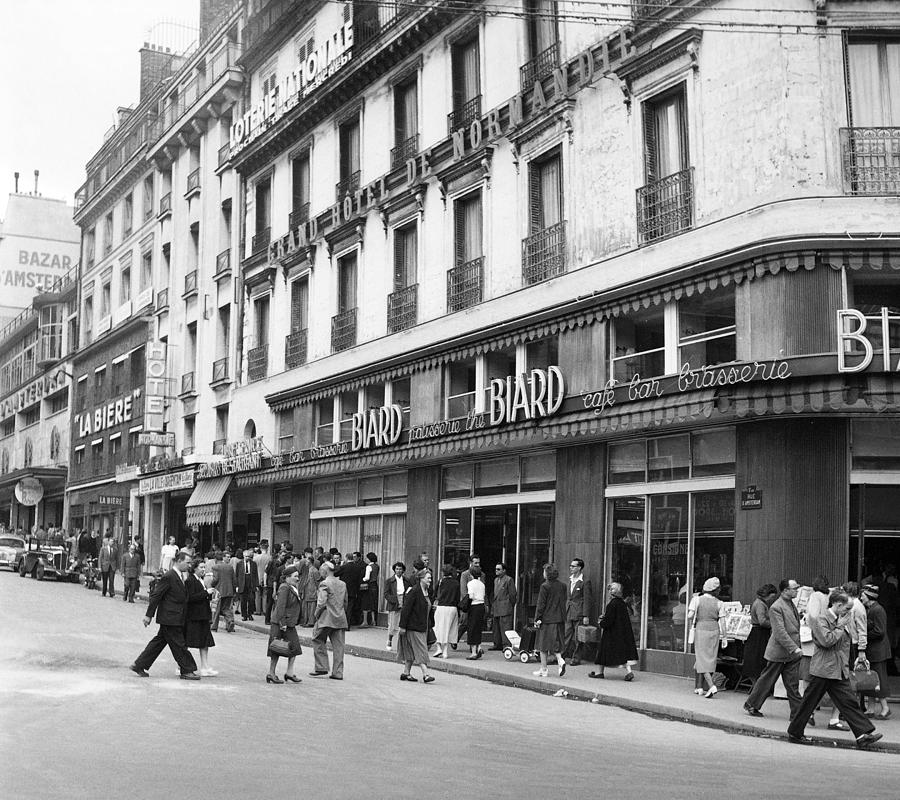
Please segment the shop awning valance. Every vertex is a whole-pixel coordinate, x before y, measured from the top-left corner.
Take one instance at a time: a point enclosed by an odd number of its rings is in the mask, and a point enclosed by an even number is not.
[[[188,525],[214,524],[220,521],[222,509],[221,502],[232,481],[231,475],[198,482],[186,505],[186,520]]]

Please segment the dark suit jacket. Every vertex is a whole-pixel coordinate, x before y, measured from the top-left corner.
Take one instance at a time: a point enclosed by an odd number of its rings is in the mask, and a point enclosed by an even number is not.
[[[543,582],[540,587],[535,616],[535,620],[541,620],[542,624],[547,623],[563,623],[565,619],[566,596],[567,592],[566,586],[557,580]]]
[[[593,595],[591,582],[582,574],[582,578],[575,586],[574,592],[570,590],[570,585],[568,581],[566,583],[567,597],[566,610],[566,620],[580,620],[585,617],[591,617],[591,612],[593,601]]]
[[[417,584],[409,589],[404,596],[404,601],[400,616],[399,627],[411,631],[426,632],[428,628],[430,604],[427,598],[422,591],[421,586]]]
[[[203,583],[194,574],[189,574],[185,581],[185,587],[187,594],[187,606],[186,619],[190,621],[211,621],[212,616],[209,595]]]
[[[146,616],[152,618],[155,613],[157,624],[171,626],[183,626],[186,620],[187,602],[187,590],[178,572],[174,569],[170,569],[167,573],[157,580],[150,596]]]
[[[348,561],[335,569],[334,576],[340,579],[346,584],[348,597],[354,598],[358,596],[361,583],[365,573],[365,566],[360,562],[352,561]]]
[[[119,553],[118,546],[114,541],[110,541],[109,550],[106,549],[106,545],[102,545],[99,552],[99,565],[101,572],[110,571],[116,572],[119,562]]]
[[[385,581],[384,596],[387,611],[397,611],[400,607],[399,598],[397,592],[397,579],[394,573]],[[404,574],[404,591],[409,588],[410,582]]]
[[[242,560],[238,562],[235,572],[235,585],[237,594],[243,594],[246,592],[255,592],[258,587],[258,571],[252,559],[249,566],[249,570],[245,570],[245,562]]]
[[[271,616],[272,622],[280,626],[295,627],[299,622],[301,607],[301,603],[297,595],[288,583],[283,583],[278,590],[275,608]]]
[[[134,554],[126,553],[122,562],[122,567],[125,578],[136,578],[140,576],[141,568],[141,561],[140,556],[136,553]]]
[[[795,651],[801,648],[800,639],[800,624],[799,615],[793,602],[779,597],[769,609],[769,617],[771,625],[771,635],[763,657],[768,661],[779,662],[789,662],[802,657]]]
[[[509,575],[505,575],[501,578],[494,579],[494,592],[491,607],[491,614],[498,617],[512,615],[517,598],[516,588],[512,579]]]

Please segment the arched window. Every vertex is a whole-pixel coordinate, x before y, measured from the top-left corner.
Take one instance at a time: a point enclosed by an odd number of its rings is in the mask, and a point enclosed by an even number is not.
[[[249,419],[246,423],[244,429],[244,439],[250,439],[256,437],[256,427],[255,423],[253,419]]]

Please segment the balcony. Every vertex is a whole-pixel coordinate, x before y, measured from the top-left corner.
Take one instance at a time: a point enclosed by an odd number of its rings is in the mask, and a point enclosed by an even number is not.
[[[481,119],[481,95],[477,95],[458,107],[448,114],[448,128],[451,133],[455,130],[469,126],[471,122]]]
[[[417,302],[418,284],[413,284],[390,294],[387,299],[387,323],[388,333],[395,333],[413,326],[417,323]]]
[[[182,397],[192,396],[197,394],[195,383],[195,374],[193,371],[183,374],[181,377],[181,387],[179,396]]]
[[[464,263],[449,270],[447,274],[447,300],[448,314],[473,306],[483,301],[483,276],[484,258],[483,256]]]
[[[187,180],[187,185],[185,197],[191,197],[200,193],[200,171],[199,167],[189,173]]]
[[[840,133],[844,191],[849,194],[858,195],[900,195],[900,128],[895,127],[883,128],[841,128]]]
[[[216,258],[216,267],[214,276],[214,280],[218,280],[226,276],[230,275],[231,269],[230,248],[218,254]]]
[[[290,212],[289,219],[289,230],[293,230],[307,222],[309,217],[310,202],[303,203]]]
[[[168,287],[158,290],[156,297],[156,306],[155,308],[156,312],[160,312],[169,308],[169,289]]]
[[[217,168],[222,169],[227,165],[230,160],[231,155],[230,148],[230,143],[227,143],[220,147],[218,151]]]
[[[248,380],[252,382],[261,380],[267,377],[268,363],[268,344],[248,350]]]
[[[172,213],[171,192],[168,192],[161,197],[158,215],[160,219]]]
[[[366,3],[353,2],[354,50],[361,50],[378,39],[381,35],[393,27],[401,19],[413,10],[413,5],[407,2],[395,2]]]
[[[677,4],[680,0],[632,0],[633,20],[645,20],[653,17],[662,15],[668,7]]]
[[[227,356],[214,361],[212,368],[212,377],[210,385],[214,387],[226,384],[230,382],[229,373],[229,360]]]
[[[186,298],[197,295],[198,291],[198,274],[197,270],[193,270],[185,275],[184,291],[182,297]]]
[[[227,443],[227,439],[223,438],[214,440],[213,445],[213,455],[220,455],[224,453],[224,449]]]
[[[355,346],[357,335],[357,309],[354,307],[338,314],[332,317],[332,325],[331,338],[332,352],[338,352],[349,348]]]
[[[541,282],[566,272],[566,222],[562,221],[546,228],[528,237],[523,240],[523,253],[522,258],[523,282],[526,286]]]
[[[271,228],[269,227],[264,228],[253,236],[251,242],[251,249],[253,256],[265,250],[269,245],[271,237]]]
[[[297,367],[306,363],[307,359],[307,342],[308,340],[307,329],[303,329],[290,334],[285,337],[285,368],[289,369]]]
[[[693,168],[689,168],[668,176],[638,189],[636,193],[638,238],[639,244],[646,244],[675,235],[690,229],[693,224]]]
[[[336,196],[338,201],[341,201],[345,196],[354,194],[359,189],[361,173],[358,169],[344,178],[336,184]]]
[[[417,155],[419,148],[419,135],[415,134],[391,149],[391,168],[395,169],[404,165],[409,159],[413,158]]]
[[[520,84],[523,91],[528,91],[535,83],[550,75],[559,65],[559,43],[556,42],[520,67]]]

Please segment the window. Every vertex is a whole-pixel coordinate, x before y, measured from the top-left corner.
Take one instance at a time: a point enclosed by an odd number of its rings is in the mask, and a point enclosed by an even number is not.
[[[255,184],[255,210],[256,236],[258,237],[262,234],[270,229],[271,221],[271,177],[267,176]],[[268,241],[266,241],[264,246],[268,246]],[[254,247],[254,251],[260,248]]]
[[[12,436],[15,432],[15,417],[11,417],[11,418],[0,423],[0,434],[4,437]]]
[[[310,27],[296,38],[295,43],[298,63],[301,67],[305,66],[307,60],[315,51],[315,31],[314,27]]]
[[[143,219],[148,221],[154,214],[154,179],[152,174],[145,177],[143,184],[142,198],[143,206]]]
[[[141,293],[152,285],[152,250],[147,250],[141,254],[140,287]]]
[[[559,339],[557,335],[525,344],[525,373],[535,369],[546,369],[550,366],[559,366]]]
[[[215,436],[214,447],[214,453],[222,453],[222,447],[227,440],[229,417],[229,404],[224,404],[216,408]]]
[[[900,127],[900,37],[882,37],[866,36],[852,38],[847,42],[846,57],[847,63],[849,120],[852,127]],[[900,157],[900,151],[896,151],[893,156]]]
[[[530,163],[529,168],[529,202],[530,232],[534,234],[559,223],[563,218],[563,188],[561,154],[559,149],[554,149],[551,153]]]
[[[442,471],[441,499],[445,499],[513,493],[554,489],[556,485],[556,456],[553,451],[521,457],[507,457],[447,466]]]
[[[357,308],[357,253],[354,251],[339,258],[338,263],[338,296],[337,311],[339,315]]]
[[[395,146],[392,152],[392,167],[399,166],[410,158],[414,157],[418,150],[418,107],[417,76],[413,76],[394,87],[394,140]]]
[[[454,225],[455,263],[459,266],[481,258],[483,251],[482,228],[482,211],[481,192],[477,191],[454,200]]]
[[[121,449],[121,435],[114,435],[110,437],[110,455],[111,461],[115,462],[117,456]],[[187,424],[188,420],[185,420],[185,428],[187,431]]]
[[[75,461],[76,465],[83,465],[85,456],[85,448],[82,446],[75,450]]]
[[[265,97],[270,92],[275,90],[277,83],[277,71],[274,64],[267,67],[265,71],[263,71],[260,89],[261,97]]]
[[[298,333],[304,331],[308,328],[308,322],[309,282],[308,277],[306,276],[295,280],[291,284],[290,329],[292,334]]]
[[[105,257],[113,248],[113,212],[111,211],[106,214],[104,221],[103,236],[103,251]]]
[[[612,376],[616,381],[627,383],[636,375],[643,378],[665,374],[665,309],[660,305],[615,318],[612,328],[613,342]]]
[[[126,359],[112,363],[111,378],[111,396],[117,396],[126,390],[125,381],[125,373]]]
[[[133,192],[126,195],[123,204],[123,238],[127,237],[131,234],[133,227]]]
[[[378,409],[385,405],[386,384],[373,384],[363,388],[363,411],[368,411]]]
[[[90,296],[86,296],[84,302],[83,322],[84,338],[84,343],[87,344],[92,341],[93,321],[93,298]]]
[[[36,424],[40,421],[40,404],[36,404],[22,412],[23,422],[23,427],[27,427]]]
[[[654,97],[643,104],[644,147],[646,182],[649,184],[686,169],[689,164],[685,90],[683,83],[675,89]]]
[[[195,449],[196,416],[189,416],[184,418],[183,445],[183,454],[192,454]]]
[[[462,417],[474,411],[477,386],[476,377],[476,358],[472,358],[454,362],[445,367],[446,397],[446,404],[445,415],[447,419]]]
[[[48,415],[52,416],[67,409],[69,400],[69,390],[67,388],[62,391],[52,396],[47,400],[48,406]]]
[[[518,374],[516,354],[517,349],[514,345],[509,347],[489,352],[484,356],[485,371],[484,384],[485,408],[489,408],[489,396],[491,381],[497,379],[503,380],[507,377]]]
[[[145,374],[145,352],[143,347],[131,352],[129,357],[130,365],[130,389],[142,388],[145,384],[146,375]],[[164,337],[161,337],[161,342],[165,345],[166,341]]]
[[[191,322],[186,327],[186,339],[185,343],[183,373],[190,373],[194,372],[196,368],[197,350],[198,339],[197,336],[197,322]],[[184,391],[184,386],[181,390]]]
[[[111,279],[107,279],[101,286],[101,305],[100,312],[101,318],[107,317],[111,312]]]
[[[339,125],[339,173],[340,181],[337,187],[338,200],[347,194],[352,194],[359,188],[360,176],[360,126],[358,116]]]
[[[478,33],[476,33],[470,37],[453,45],[451,51],[452,93],[453,109],[449,117],[449,125],[451,130],[462,127],[481,117],[481,106]]]
[[[608,450],[608,469],[607,480],[610,485],[664,481],[735,474],[735,430],[731,426],[684,434],[610,444]]]
[[[95,228],[91,227],[85,235],[85,261],[88,268],[92,267],[95,261]]]
[[[702,366],[726,363],[736,360],[735,294],[733,288],[727,288],[681,298],[677,304],[679,331],[679,365],[689,365],[692,370]]]
[[[394,230],[394,292],[416,284],[418,242],[418,236],[417,223],[414,222]]]
[[[120,274],[120,305],[128,302],[131,298],[131,261],[130,258],[123,264]]]
[[[316,444],[320,446],[327,444],[331,444],[334,440],[334,398],[329,397],[319,400],[316,404]]]
[[[95,375],[94,380],[95,396],[98,392],[102,392],[104,385],[106,373],[106,367],[104,366],[95,370],[94,375]]]
[[[554,53],[551,49],[557,46],[558,42],[557,17],[557,9],[555,0],[525,0],[524,4],[526,16],[528,53],[529,60],[545,62],[547,64],[536,64],[538,68],[529,76],[531,80],[522,81],[527,89],[530,83],[547,75],[558,63],[558,52]]]
[[[357,390],[350,390],[339,395],[340,416],[339,437],[339,441],[350,441],[352,432],[352,421],[353,415],[359,411],[359,394]]]
[[[852,419],[851,424],[851,442],[852,466],[853,470],[882,471],[893,471],[900,470],[900,421],[892,419],[876,420]]]
[[[407,378],[390,381],[391,405],[397,405],[402,409],[403,425],[404,428],[408,428],[410,423],[411,397],[411,380]]]
[[[290,452],[293,448],[294,442],[294,433],[293,412],[292,408],[278,413],[278,432],[279,452],[282,453]]]
[[[254,301],[256,348],[268,346],[270,298],[268,294],[258,298]]]
[[[92,465],[94,474],[101,472],[103,468],[103,443],[102,440],[91,446]]]
[[[310,153],[308,149],[299,155],[293,158],[291,162],[292,186],[292,204],[291,227],[295,227],[308,219],[310,198]]]

